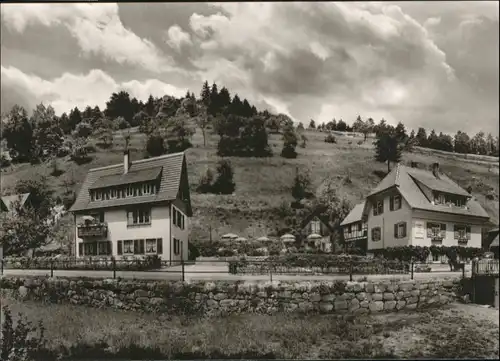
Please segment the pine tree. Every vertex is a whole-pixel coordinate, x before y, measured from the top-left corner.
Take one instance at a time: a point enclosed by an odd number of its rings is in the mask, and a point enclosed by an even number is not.
[[[381,162],[387,162],[388,168],[388,172],[390,172],[390,163],[393,162],[395,163],[400,161],[402,153],[402,147],[398,137],[393,130],[386,129],[386,130],[378,132],[376,141],[374,143],[376,152],[375,157],[376,161]]]
[[[233,170],[230,161],[223,159],[218,163],[217,170],[218,175],[213,185],[213,192],[217,194],[232,194],[235,190],[235,184],[233,178]]]
[[[211,91],[209,86],[208,81],[205,81],[202,87],[201,93],[200,94],[201,100],[204,105],[208,107],[210,106],[210,102],[211,98],[210,99],[211,93]]]

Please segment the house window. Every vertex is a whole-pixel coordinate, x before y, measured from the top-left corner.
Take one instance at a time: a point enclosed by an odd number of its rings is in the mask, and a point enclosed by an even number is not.
[[[434,199],[436,204],[445,204],[446,202],[446,198],[444,194],[440,193],[436,194],[435,195],[435,199]]]
[[[406,230],[407,226],[406,222],[401,222],[399,223],[394,225],[394,237],[397,238],[402,238],[406,237]]]
[[[98,254],[101,255],[110,255],[111,253],[111,242],[107,241],[105,242],[98,242]]]
[[[174,253],[175,255],[179,255],[180,253],[180,240],[179,240],[175,238],[174,239]]]
[[[157,252],[157,240],[155,239],[146,239],[146,253],[149,254],[156,254]]]
[[[311,222],[311,232],[316,234],[320,234],[320,222],[316,220]]]
[[[94,212],[89,214],[90,216],[94,218],[96,222],[103,223],[105,221],[105,217],[104,212],[100,211],[102,212]]]
[[[433,239],[437,238],[442,239],[446,238],[446,224],[444,223],[431,222],[427,222],[427,237]]]
[[[173,223],[178,227],[183,230],[184,229],[184,225],[185,219],[184,215],[174,207],[173,210]]]
[[[376,201],[374,205],[373,214],[374,216],[378,215],[383,214],[383,201]]]
[[[134,252],[134,244],[133,240],[124,240],[123,243],[123,254],[133,254]]]
[[[133,209],[135,210],[128,211],[127,214],[128,225],[136,225],[151,224],[150,214],[150,210],[148,209]]]
[[[454,239],[459,240],[466,240],[470,239],[471,234],[471,230],[470,226],[462,225],[454,225]]]
[[[84,245],[84,254],[87,255],[91,256],[93,255],[97,255],[97,242],[85,242]]]
[[[100,200],[101,198],[101,192],[99,191],[95,191],[95,200]]]
[[[357,231],[362,231],[362,223],[358,223],[357,226]]]
[[[397,196],[391,196],[390,199],[390,209],[391,211],[395,211],[401,209],[401,204],[402,204],[400,195],[395,195]]]
[[[371,231],[372,235],[372,241],[376,242],[381,240],[381,228],[379,227],[375,227],[374,229],[373,227]]]

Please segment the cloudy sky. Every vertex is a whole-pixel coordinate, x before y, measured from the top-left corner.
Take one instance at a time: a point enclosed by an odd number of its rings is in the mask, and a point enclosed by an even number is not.
[[[400,120],[410,128],[424,127],[452,133],[459,129],[474,133],[480,130],[499,133],[499,6],[496,2],[468,2],[276,3],[215,3],[33,4],[1,4],[1,109],[6,112],[15,102],[31,109],[36,103],[52,104],[58,114],[75,106],[98,105],[102,108],[112,92],[122,89],[145,101],[149,94],[183,96],[187,89],[198,94],[204,80],[227,86],[231,92],[247,98],[260,108],[289,114],[294,120],[306,123],[312,118],[319,122],[342,118],[351,123],[358,114],[378,120],[383,118],[394,124]]]

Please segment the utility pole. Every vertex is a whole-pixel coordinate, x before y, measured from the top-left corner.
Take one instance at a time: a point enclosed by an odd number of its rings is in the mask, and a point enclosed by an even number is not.
[[[213,227],[209,226],[209,233],[210,231],[209,238],[211,244],[212,241],[212,228]]]

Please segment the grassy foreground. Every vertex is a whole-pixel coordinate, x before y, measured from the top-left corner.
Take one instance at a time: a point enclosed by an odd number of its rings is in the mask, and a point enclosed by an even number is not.
[[[2,304],[8,304],[14,316],[20,311],[32,322],[42,320],[46,330],[47,348],[54,353],[67,359],[134,359],[265,358],[319,359],[346,358],[499,358],[498,331],[498,310],[486,309],[470,305],[452,305],[446,309],[373,316],[346,321],[327,316],[273,315],[246,315],[212,319],[172,318],[109,310],[92,309],[79,306],[27,303],[3,299]]]

